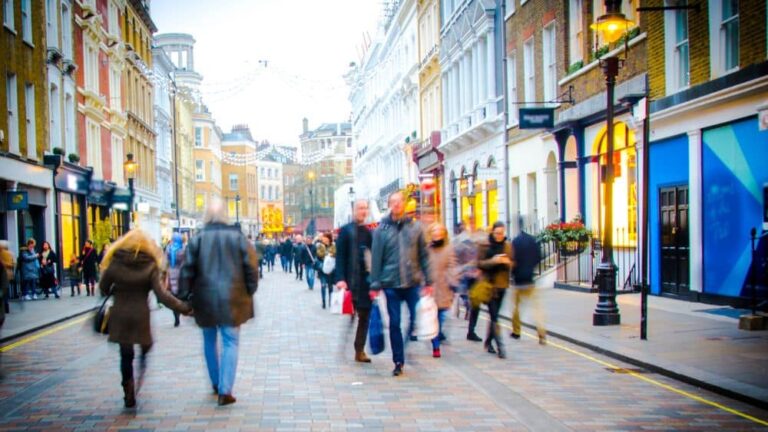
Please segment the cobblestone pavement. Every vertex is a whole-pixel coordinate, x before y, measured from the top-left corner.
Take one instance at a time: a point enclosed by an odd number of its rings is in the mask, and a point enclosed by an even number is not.
[[[395,430],[411,431],[488,430],[508,431],[683,430],[759,430],[766,428],[767,412],[653,374],[649,374],[557,340],[540,347],[532,337],[514,341],[505,336],[509,358],[501,360],[484,352],[481,345],[464,340],[467,322],[453,318],[447,322],[449,344],[443,347],[443,358],[433,360],[428,342],[409,343],[405,376],[393,379],[390,351],[374,357],[371,365],[353,363],[353,329],[347,317],[331,315],[321,308],[319,286],[312,291],[291,276],[278,271],[266,275],[257,294],[257,318],[242,328],[238,375],[234,392],[239,402],[231,406],[218,408],[211,393],[202,358],[202,336],[191,319],[184,319],[180,328],[172,328],[172,315],[167,309],[153,312],[154,347],[150,356],[148,373],[136,410],[123,410],[117,347],[90,333],[88,319],[76,319],[52,329],[36,339],[1,348],[4,379],[0,384],[0,430],[211,430],[234,431],[271,430]]]

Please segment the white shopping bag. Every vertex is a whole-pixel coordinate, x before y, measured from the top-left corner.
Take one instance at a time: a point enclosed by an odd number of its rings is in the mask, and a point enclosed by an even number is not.
[[[430,294],[426,296],[422,296],[417,305],[416,310],[416,319],[414,335],[420,340],[430,340],[436,337],[439,333],[438,310],[435,300]]]
[[[340,290],[334,290],[331,295],[330,308],[330,313],[335,314],[342,314],[343,306],[343,292]]]
[[[382,289],[379,294],[376,298],[376,302],[380,310],[381,318],[384,330],[388,332],[389,326],[389,317],[388,313],[386,295]]]

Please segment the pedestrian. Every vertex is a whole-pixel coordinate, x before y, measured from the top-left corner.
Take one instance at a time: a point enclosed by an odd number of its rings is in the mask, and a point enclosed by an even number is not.
[[[37,300],[37,288],[40,275],[40,264],[38,255],[35,250],[36,242],[33,238],[27,239],[26,248],[22,250],[19,259],[19,263],[21,272],[22,288],[22,295],[25,300]]]
[[[354,221],[341,227],[336,244],[336,261],[335,276],[337,280],[336,286],[341,290],[351,290],[353,304],[358,321],[354,344],[356,362],[371,363],[371,359],[364,352],[368,332],[370,313],[372,304],[369,292],[369,279],[371,262],[372,234],[365,224],[369,210],[367,200],[359,199],[354,204]]]
[[[0,269],[7,273],[7,280],[8,284],[3,301],[2,307],[6,313],[10,312],[10,308],[9,299],[11,295],[11,287],[15,282],[15,273],[16,264],[15,259],[12,253],[9,249],[9,244],[7,240],[0,240],[0,265],[3,265]]]
[[[9,287],[10,281],[7,270],[5,257],[3,255],[6,250],[4,244],[0,249],[0,258],[0,328],[1,330],[4,323],[6,311],[6,307],[8,303]],[[0,378],[2,378],[2,371],[0,371]]]
[[[333,270],[329,273],[325,273],[324,265],[326,258],[336,259],[336,247],[332,242],[332,235],[327,233],[321,235],[315,246],[317,255],[317,267],[316,272],[321,285],[322,308],[326,309],[326,295],[329,307],[333,288]]]
[[[303,280],[303,261],[302,257],[303,255],[304,243],[301,235],[297,235],[293,243],[293,253],[292,253],[296,275],[296,280]]]
[[[457,273],[458,269],[457,261],[454,249],[450,244],[445,226],[437,222],[430,227],[429,268],[432,273],[433,289],[432,293],[438,308],[439,334],[432,340],[433,358],[441,358],[440,344],[446,339],[443,331],[446,318],[454,300],[454,289],[457,285],[458,281]]]
[[[71,297],[74,297],[76,288],[78,296],[82,295],[81,294],[81,284],[82,276],[79,267],[79,261],[77,255],[73,253],[70,258],[68,270],[68,277],[70,282],[71,292]]]
[[[275,264],[277,252],[276,246],[273,240],[269,239],[267,242],[266,248],[266,252],[268,271],[274,271]]]
[[[178,295],[178,289],[181,270],[184,260],[184,245],[182,235],[177,232],[173,233],[171,241],[166,249],[165,257],[168,265],[167,274],[167,285],[174,296]],[[180,324],[180,313],[173,309],[174,321],[174,327],[178,327]]]
[[[262,238],[257,238],[255,245],[256,254],[258,261],[258,269],[259,277],[263,279],[263,265],[265,264],[266,256],[265,258],[266,252],[266,248],[265,243],[260,239]]]
[[[468,296],[469,289],[477,281],[481,274],[480,270],[477,266],[479,248],[487,246],[487,237],[481,232],[475,230],[474,218],[470,217],[466,223],[462,222],[459,226],[459,233],[453,243],[456,254],[459,267],[459,287],[460,297],[465,308],[465,319],[469,319],[467,335],[467,340],[478,342],[482,341],[475,331],[480,311],[480,307],[473,307],[469,301]]]
[[[306,276],[307,285],[309,290],[313,290],[315,279],[315,272],[317,263],[316,252],[316,248],[312,241],[312,238],[308,236],[305,241],[301,250],[302,262]]]
[[[58,291],[58,287],[56,271],[57,256],[51,247],[49,242],[43,241],[40,255],[39,253],[40,267],[40,286],[43,290],[46,298],[48,298],[51,290],[56,298],[60,298]]]
[[[404,194],[399,191],[391,194],[388,199],[390,214],[384,218],[373,233],[372,248],[371,298],[375,298],[382,289],[386,297],[389,320],[389,331],[394,365],[393,376],[403,375],[405,361],[403,336],[401,328],[401,308],[403,300],[407,304],[410,316],[408,331],[409,340],[414,340],[413,335],[416,306],[420,297],[419,287],[425,283],[425,292],[431,289],[431,275],[429,269],[428,256],[423,231],[419,223],[404,216]]]
[[[112,295],[114,302],[109,315],[109,341],[120,345],[120,365],[125,408],[133,408],[136,404],[136,392],[141,386],[147,363],[147,355],[153,344],[148,296],[151,290],[161,302],[170,308],[186,314],[191,312],[190,306],[172,296],[163,285],[161,279],[162,252],[145,232],[139,229],[132,229],[117,241],[105,254],[102,261],[99,288],[102,295]],[[134,345],[141,346],[140,369],[137,386],[134,380],[133,361],[135,356]]]
[[[544,327],[542,313],[533,277],[535,268],[541,260],[541,249],[535,238],[522,229],[524,225],[520,222],[521,232],[512,240],[512,249],[514,260],[514,268],[512,272],[515,285],[513,293],[514,297],[512,319],[513,330],[510,335],[513,339],[520,339],[521,330],[520,313],[521,302],[529,303],[532,308],[540,345],[546,345],[546,331]]]
[[[289,237],[284,238],[280,248],[281,262],[283,266],[283,272],[292,272],[292,252],[293,246],[291,241]]]
[[[258,287],[258,263],[255,249],[238,228],[228,225],[226,205],[219,199],[213,199],[206,210],[203,228],[188,242],[181,278],[179,298],[190,297],[197,325],[202,328],[205,358],[209,376],[220,406],[236,403],[233,391],[237,366],[240,326],[255,316],[253,297]],[[217,346],[218,336],[222,339],[220,352]]]
[[[493,294],[488,305],[490,319],[487,336],[484,342],[484,346],[488,353],[497,354],[499,358],[505,358],[506,356],[498,328],[498,320],[499,310],[510,281],[510,271],[513,263],[512,248],[506,237],[506,228],[503,222],[498,221],[493,224],[491,233],[488,239],[488,246],[482,249],[479,254],[480,258],[478,264],[479,268],[483,271],[483,277],[493,286]],[[496,348],[492,345],[495,340]]]
[[[97,254],[93,245],[93,243],[90,239],[86,240],[80,257],[80,269],[86,289],[86,295],[89,296],[95,295],[95,286],[98,267],[97,268],[98,259]]]

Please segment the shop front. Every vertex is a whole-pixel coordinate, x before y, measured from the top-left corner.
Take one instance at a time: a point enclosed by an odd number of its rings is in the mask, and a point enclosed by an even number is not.
[[[46,165],[54,167],[54,185],[56,193],[57,207],[56,219],[58,224],[57,235],[55,250],[59,252],[59,269],[65,269],[73,256],[79,257],[84,241],[87,237],[86,199],[88,195],[90,180],[92,173],[90,169],[66,162],[59,156],[46,156]]]
[[[425,140],[414,145],[413,157],[419,171],[419,197],[418,210],[421,221],[425,223],[444,222],[443,195],[442,186],[444,182],[443,155],[437,148],[441,141],[441,135],[439,131],[435,131]]]

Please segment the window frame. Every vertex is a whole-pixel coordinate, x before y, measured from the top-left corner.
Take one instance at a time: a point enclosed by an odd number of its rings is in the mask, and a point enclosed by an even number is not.
[[[3,6],[4,10],[3,19],[3,23],[4,27],[15,34],[16,32],[15,23],[15,19],[14,0],[3,0]]]
[[[690,34],[688,22],[689,16],[686,10],[669,10],[665,12],[665,60],[666,94],[669,95],[686,89],[690,87]],[[687,83],[681,82],[681,72],[680,49],[683,45],[687,45],[687,76]],[[677,41],[678,25],[678,14],[685,14],[686,24],[686,37],[684,41]],[[674,4],[687,3],[686,1],[680,2],[666,0],[665,4],[670,5]]]
[[[557,73],[557,53],[556,49],[557,43],[557,30],[556,21],[553,20],[542,28],[542,78],[543,96],[542,100],[548,102],[545,106],[556,106],[557,102],[549,102],[557,100],[558,93],[557,84],[558,80]]]
[[[195,180],[197,181],[204,182],[205,180],[205,167],[204,160],[198,159],[196,160],[195,161]]]
[[[8,123],[7,140],[9,147],[9,152],[16,154],[20,154],[19,125],[20,118],[19,114],[18,93],[18,78],[16,74],[12,73],[8,73],[6,76],[6,97],[8,101],[6,113]]]
[[[21,29],[23,41],[29,45],[34,46],[33,37],[33,30],[32,15],[31,0],[21,0],[21,7],[20,7],[22,23]]]
[[[515,48],[507,57],[507,92],[508,128],[519,124],[518,97],[518,93],[519,89],[517,81],[517,51]]]
[[[27,146],[27,157],[31,159],[37,159],[37,137],[36,124],[37,126],[35,97],[36,91],[34,83],[27,82],[24,87],[25,109],[25,122]]]
[[[536,89],[535,46],[535,39],[533,35],[523,42],[523,66],[524,78],[523,82],[524,90],[524,96],[526,104],[536,101]]]
[[[584,62],[584,29],[583,8],[584,4],[583,0],[569,0],[568,31],[568,43],[569,41],[568,57],[569,67],[574,64],[580,61]]]

